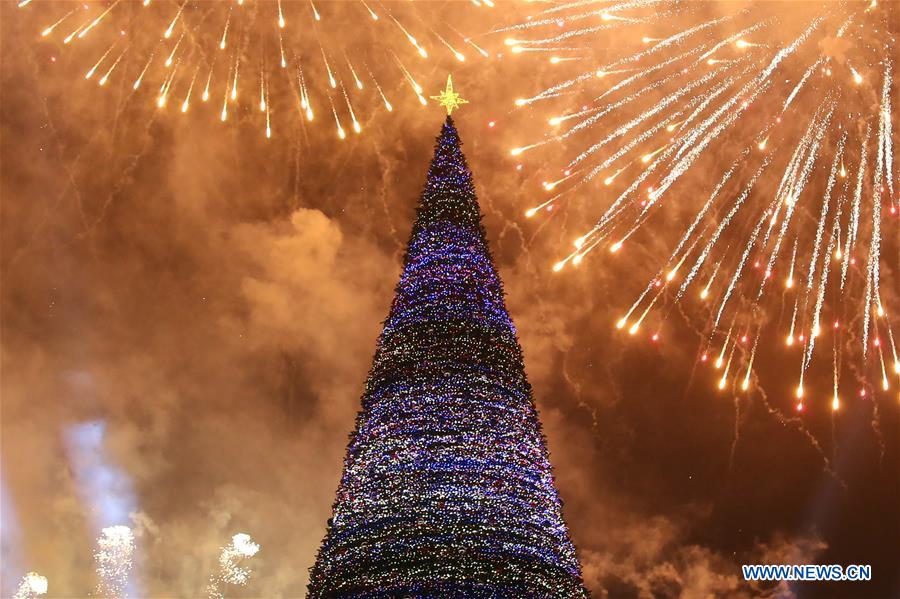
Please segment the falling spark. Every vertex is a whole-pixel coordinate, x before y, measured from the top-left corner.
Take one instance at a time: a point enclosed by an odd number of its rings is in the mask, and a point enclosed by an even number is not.
[[[358,90],[363,90],[364,86],[355,69],[352,63],[349,58],[345,54],[345,59],[348,67],[354,80],[355,85]]]
[[[110,67],[106,72],[100,79],[97,83],[101,86],[105,85],[113,71],[116,68],[127,51],[127,47],[126,49],[122,51]]]
[[[373,75],[370,70],[369,74],[384,104],[385,108],[388,112],[393,112],[393,107],[385,95],[380,85]]]
[[[164,63],[167,68],[172,65],[174,58],[180,45],[183,38],[184,38],[184,33],[177,41],[175,45]]]
[[[722,390],[726,387],[727,379],[733,359],[736,347],[736,344],[733,344],[727,361],[718,385],[718,389]]]
[[[378,15],[374,12],[365,0],[361,0],[362,3],[369,13],[372,19],[376,21],[379,19]]]
[[[265,85],[265,71],[261,69],[260,74],[260,89],[259,87],[260,95],[260,99],[259,108],[262,113],[266,110]]]
[[[220,120],[224,123],[227,119],[227,111],[229,92],[229,82],[226,78],[226,83],[223,100],[221,113],[220,114]],[[231,72],[229,70],[229,77],[231,76]]]
[[[234,67],[232,84],[230,96],[231,101],[236,101],[238,96],[238,83],[239,65],[240,65],[238,56],[236,54],[235,61],[235,65]]]
[[[332,89],[336,89],[337,83],[334,76],[330,66],[326,55],[324,49],[321,49],[321,51],[324,63],[328,76],[329,83]]]
[[[342,126],[334,105],[333,101],[329,95],[329,100],[336,126],[339,139],[344,140],[346,137],[346,133]]]
[[[41,33],[41,37],[46,37],[52,34],[55,29],[61,24],[68,19],[68,17],[78,11],[77,7],[71,10],[55,22],[44,29]],[[20,6],[22,5],[20,2]]]
[[[181,112],[186,113],[189,108],[190,100],[199,69],[195,70],[195,71],[190,83],[188,89],[187,93],[181,107]]]
[[[399,27],[406,37],[409,43],[414,47],[421,58],[427,58],[428,56],[427,52],[401,23],[396,18],[391,15],[391,18],[398,27]]]
[[[749,389],[750,383],[750,378],[759,340],[759,335],[757,335],[754,341],[746,371],[745,376],[742,382],[741,388],[745,391]]]
[[[209,92],[212,79],[213,69],[212,65],[210,67],[205,85],[201,97],[202,102],[207,102],[209,98]]]
[[[226,48],[227,40],[227,36],[231,20],[232,11],[233,5],[230,5],[228,15],[227,15],[222,35],[220,40],[219,47],[220,50],[224,50]]]
[[[436,36],[441,43],[453,54],[457,61],[461,62],[465,62],[465,56],[455,48],[443,37],[438,33],[433,31],[432,33]]]
[[[185,6],[187,5],[188,0],[185,0],[181,5],[170,23],[168,27],[165,31],[163,37],[168,40],[171,36],[175,26],[181,15]]]
[[[99,67],[100,65],[110,53],[114,49],[115,44],[107,49],[99,59],[87,72],[84,79],[90,79]]]
[[[167,102],[169,92],[173,83],[178,70],[176,64],[176,68],[172,70],[170,76],[163,84],[160,89],[160,92],[157,101],[157,106],[160,108],[164,108]]]
[[[153,60],[154,55],[152,53],[141,71],[138,77],[134,82],[132,87],[135,91],[139,88],[148,69]]]
[[[268,101],[268,85],[266,82],[265,91],[266,95],[264,101],[265,106],[266,126],[265,130],[266,138],[269,139],[272,137],[271,119],[271,106]]]
[[[351,102],[346,90],[342,83],[341,88],[351,119],[353,129],[358,135],[361,131],[361,127],[359,123],[356,118]]]
[[[84,37],[95,27],[118,5],[120,0],[116,0],[100,14],[97,18],[92,21],[85,27],[78,32],[77,36],[79,39]]]

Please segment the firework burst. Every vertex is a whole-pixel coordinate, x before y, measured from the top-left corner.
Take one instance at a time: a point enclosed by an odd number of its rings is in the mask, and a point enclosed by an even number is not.
[[[45,595],[48,590],[48,583],[47,578],[34,572],[30,572],[25,575],[20,583],[14,596],[14,599],[31,599]]]
[[[208,587],[208,596],[217,599],[224,597],[222,586],[226,584],[242,586],[247,584],[252,573],[246,562],[258,552],[260,547],[247,533],[238,533],[233,536],[230,543],[222,548],[218,559],[219,569],[217,573],[211,577]]]
[[[133,563],[134,545],[134,535],[128,526],[118,525],[109,527],[103,529],[97,543],[97,549],[94,555],[95,559],[97,576],[99,580],[97,592],[99,596],[115,599],[125,596]]]
[[[221,121],[229,121],[236,113],[254,115],[266,137],[272,137],[276,116],[294,115],[307,121],[330,122],[341,140],[350,132],[361,133],[365,115],[378,111],[392,112],[403,97],[415,97],[418,104],[427,105],[420,74],[433,66],[435,59],[460,63],[489,56],[481,46],[440,19],[423,18],[415,5],[361,1],[324,3],[274,0],[205,2],[198,0],[143,0],[139,2],[105,2],[61,2],[42,6],[25,2],[18,5],[42,11],[41,38],[60,52],[72,53],[82,80],[102,87],[121,87],[161,109],[170,108],[185,114],[198,105],[207,105],[205,111]],[[481,1],[451,7],[453,11],[486,10],[494,3]]]
[[[804,381],[816,352],[825,354],[835,373],[831,409],[838,409],[841,354],[849,347],[868,364],[873,386],[886,391],[900,369],[886,302],[897,300],[895,292],[882,295],[883,239],[885,227],[898,228],[893,111],[896,8],[871,2],[779,3],[682,3],[663,0],[558,4],[505,31],[512,54],[547,59],[561,73],[556,82],[514,102],[516,106],[545,118],[550,128],[544,137],[511,150],[514,156],[560,147],[571,153],[560,174],[542,184],[549,197],[525,212],[532,218],[587,199],[603,204],[597,219],[553,267],[557,272],[604,248],[609,255],[623,252],[631,242],[654,246],[661,228],[681,227],[643,289],[615,325],[633,335],[646,328],[655,342],[671,305],[692,295],[708,306],[706,334],[699,360],[715,356],[718,384],[723,390],[732,380],[746,390],[761,334],[798,349],[795,409],[804,410]],[[791,315],[782,326],[771,317],[781,303]]]

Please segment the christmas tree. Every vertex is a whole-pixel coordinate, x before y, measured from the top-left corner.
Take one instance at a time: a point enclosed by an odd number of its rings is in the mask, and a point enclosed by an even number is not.
[[[505,308],[503,288],[488,248],[472,180],[453,121],[449,114],[437,142],[394,300],[380,338],[344,464],[344,469],[326,536],[310,575],[310,598],[441,597],[569,598],[586,596],[575,551],[569,539],[514,326]]]

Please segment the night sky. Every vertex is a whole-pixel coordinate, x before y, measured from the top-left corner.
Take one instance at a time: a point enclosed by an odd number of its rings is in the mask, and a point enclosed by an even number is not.
[[[2,304],[2,596],[8,596],[29,569],[48,576],[51,596],[85,596],[96,583],[92,560],[96,519],[73,448],[73,434],[88,423],[105,427],[101,454],[118,473],[117,492],[138,538],[132,588],[145,597],[202,595],[221,548],[235,532],[248,532],[261,545],[248,586],[232,589],[234,596],[302,596],[328,517],[380,324],[387,314],[432,148],[445,115],[434,102],[422,108],[402,82],[391,82],[394,112],[359,108],[362,133],[338,141],[326,107],[308,124],[289,105],[273,103],[274,135],[266,140],[259,110],[251,104],[220,123],[217,107],[159,109],[121,77],[101,89],[83,77],[86,56],[41,39],[40,5],[18,9],[9,0],[0,5],[0,185]],[[597,597],[900,597],[900,414],[896,388],[863,400],[850,395],[835,417],[828,408],[830,371],[812,371],[808,412],[798,417],[792,406],[796,369],[784,369],[789,350],[777,345],[758,359],[758,384],[747,393],[716,389],[716,374],[698,363],[699,327],[690,303],[672,309],[657,344],[616,331],[615,322],[632,301],[690,213],[677,212],[621,257],[590,256],[577,268],[554,273],[551,267],[600,211],[587,195],[549,218],[525,219],[523,210],[541,201],[544,163],[553,159],[553,148],[519,161],[508,150],[543,135],[542,115],[513,110],[513,99],[551,80],[546,62],[520,60],[505,54],[501,36],[484,34],[502,21],[515,22],[528,8],[502,4],[488,13],[467,4],[437,3],[418,9],[433,24],[449,21],[491,50],[491,59],[472,57],[463,65],[438,55],[417,71],[426,96],[437,94],[450,71],[458,91],[471,102],[453,114],[474,176],[489,239],[519,334],[569,526],[590,591]],[[740,563],[872,564],[872,583],[744,584]],[[886,306],[899,306],[897,224],[887,237],[881,287]],[[679,194],[709,188],[701,172],[682,184]]]

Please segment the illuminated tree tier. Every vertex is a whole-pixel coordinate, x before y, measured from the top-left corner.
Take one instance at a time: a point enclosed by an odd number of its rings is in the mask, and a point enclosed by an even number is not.
[[[438,139],[393,304],[381,335],[350,444],[326,537],[311,573],[310,598],[441,597],[569,598],[586,596],[576,555],[561,514],[561,506],[513,324],[505,308],[502,285],[488,249],[474,187],[452,119],[448,116]]]

